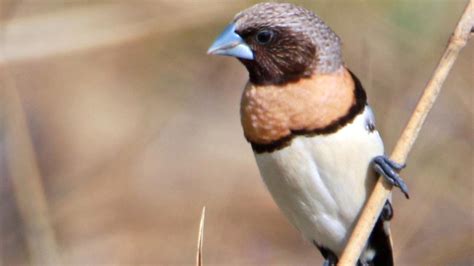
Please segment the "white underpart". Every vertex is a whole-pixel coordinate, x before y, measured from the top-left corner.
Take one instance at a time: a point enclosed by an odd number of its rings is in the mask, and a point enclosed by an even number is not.
[[[315,241],[340,256],[358,215],[375,183],[375,176],[371,168],[370,163],[375,156],[384,154],[383,143],[377,130],[370,132],[367,128],[367,121],[373,122],[373,113],[367,105],[364,112],[356,117],[351,123],[340,129],[335,133],[310,137],[300,136],[293,139],[291,145],[275,152],[269,153],[256,154],[256,160],[265,184],[279,207],[294,226],[310,241]]]

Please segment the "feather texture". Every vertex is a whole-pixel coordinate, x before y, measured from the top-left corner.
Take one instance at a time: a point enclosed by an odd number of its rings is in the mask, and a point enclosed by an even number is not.
[[[299,136],[294,139],[290,145],[280,150],[270,153],[254,154],[263,180],[275,201],[292,224],[310,241],[314,241],[320,246],[327,248],[339,256],[343,249],[358,216],[366,200],[376,181],[375,175],[370,166],[372,158],[383,154],[383,144],[378,132],[368,130],[367,121],[373,122],[373,115],[370,107],[366,106],[364,112],[358,115],[353,121],[333,134],[312,136],[314,137]]]

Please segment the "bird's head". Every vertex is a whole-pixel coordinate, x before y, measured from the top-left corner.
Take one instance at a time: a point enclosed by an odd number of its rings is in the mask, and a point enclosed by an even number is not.
[[[237,14],[231,24],[225,29],[208,50],[209,54],[232,56],[238,58],[247,68],[251,82],[258,85],[279,85],[309,77],[315,73],[329,73],[337,70],[342,66],[341,45],[339,37],[317,16],[307,9],[286,3],[259,3]]]

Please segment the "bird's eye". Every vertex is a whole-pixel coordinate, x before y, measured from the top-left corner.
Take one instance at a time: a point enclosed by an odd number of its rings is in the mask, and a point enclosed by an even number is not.
[[[273,31],[269,30],[262,30],[258,32],[256,36],[256,40],[259,44],[263,45],[267,44],[273,39],[274,33]]]

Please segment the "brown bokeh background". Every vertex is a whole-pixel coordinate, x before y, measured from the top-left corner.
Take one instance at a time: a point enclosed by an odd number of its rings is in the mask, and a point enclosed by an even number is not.
[[[204,246],[204,265],[320,265],[320,254],[292,228],[276,207],[260,179],[251,149],[243,137],[239,119],[239,99],[248,74],[235,59],[206,56],[206,49],[235,13],[256,1],[186,1],[156,0],[118,1],[0,0],[0,97],[0,265],[120,265],[194,265],[200,208],[207,206]],[[405,200],[399,192],[394,193],[395,216],[392,226],[396,259],[399,265],[474,265],[473,129],[473,41],[461,53],[425,126],[403,172],[411,191],[411,200]],[[343,38],[346,63],[359,77],[365,86],[388,152],[392,149],[434,68],[467,1],[293,1],[314,10]],[[37,191],[38,186],[44,190],[44,203]]]

